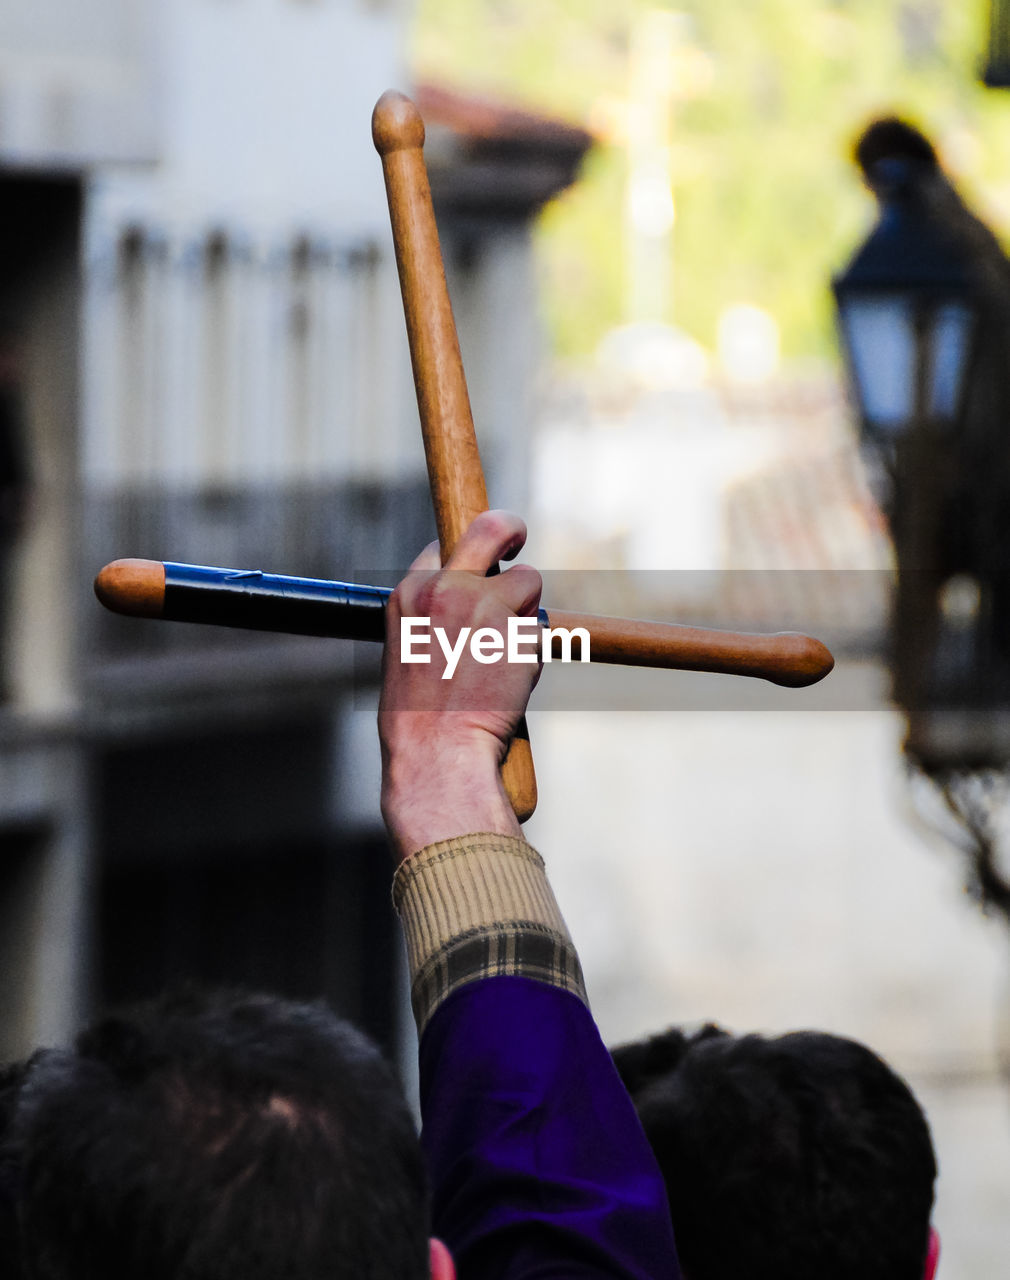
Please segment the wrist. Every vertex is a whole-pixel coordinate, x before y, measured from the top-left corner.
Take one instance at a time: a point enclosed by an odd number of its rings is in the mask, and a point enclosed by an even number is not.
[[[521,837],[522,832],[502,785],[498,759],[488,752],[483,756],[471,752],[427,753],[422,749],[402,758],[387,754],[383,769],[382,810],[395,859],[399,862],[429,845],[461,835],[482,832]]]

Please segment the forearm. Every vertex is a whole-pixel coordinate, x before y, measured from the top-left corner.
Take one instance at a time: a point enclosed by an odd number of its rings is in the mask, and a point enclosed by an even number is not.
[[[480,833],[443,841],[408,859],[397,872],[394,894],[407,940],[414,1010],[422,1038],[420,1060],[423,1139],[434,1188],[434,1231],[450,1244],[463,1280],[510,1280],[551,1274],[648,1280],[677,1274],[664,1186],[636,1116],[589,1013],[578,958],[536,851],[520,838]]]
[[[382,809],[394,857],[398,864],[421,849],[469,832],[482,832],[521,838],[521,830],[502,786],[498,759],[492,750],[438,743],[437,723],[426,733],[416,730],[403,736],[410,743],[432,744],[407,751],[384,749],[382,797]],[[400,714],[417,717],[425,713],[407,712]]]
[[[536,617],[541,583],[536,571],[519,565],[489,579],[488,570],[522,545],[522,522],[499,512],[477,516],[441,571],[436,546],[428,547],[390,598],[379,726],[383,752],[382,811],[398,863],[393,895],[404,927],[411,970],[412,1000],[421,1039],[422,1117],[433,1186],[434,1226],[455,1254],[461,1280],[542,1280],[543,1275],[650,1280],[677,1274],[664,1186],[635,1114],[588,1011],[579,962],[538,855],[523,839],[501,784],[499,766],[521,719],[539,670],[524,663],[487,667],[470,655],[453,670],[400,660],[399,618],[431,617],[451,635],[488,626],[503,635],[510,617]]]

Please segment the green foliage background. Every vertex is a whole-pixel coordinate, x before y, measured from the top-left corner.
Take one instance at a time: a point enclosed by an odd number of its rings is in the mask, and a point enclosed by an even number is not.
[[[769,309],[779,322],[786,357],[822,356],[835,350],[827,282],[866,230],[874,210],[848,158],[853,138],[872,116],[897,112],[917,122],[933,140],[970,201],[1000,231],[1010,223],[1010,96],[977,83],[986,45],[987,0],[686,0],[669,8],[690,15],[691,44],[708,70],[707,84],[673,105],[671,138],[677,220],[674,235],[674,321],[710,349],[720,311],[731,302],[752,302]],[[658,7],[657,0],[418,0],[412,58],[417,77],[528,106],[598,129],[598,122],[627,94],[629,33],[635,16]],[[622,321],[623,276],[622,207],[626,156],[618,139],[600,144],[589,157],[580,183],[546,211],[537,230],[548,314],[557,351],[566,357],[588,354],[607,328]]]

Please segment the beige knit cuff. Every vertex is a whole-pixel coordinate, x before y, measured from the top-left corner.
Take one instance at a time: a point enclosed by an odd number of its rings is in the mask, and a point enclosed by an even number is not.
[[[392,896],[404,930],[412,983],[412,1003],[419,1032],[450,993],[467,983],[491,976],[525,976],[568,990],[586,1002],[583,976],[575,950],[548,881],[541,856],[521,838],[489,833],[476,833],[436,843],[407,858],[397,870]]]

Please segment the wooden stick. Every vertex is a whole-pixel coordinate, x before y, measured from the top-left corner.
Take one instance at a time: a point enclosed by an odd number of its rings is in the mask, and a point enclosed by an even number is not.
[[[602,616],[548,609],[550,628],[584,628],[590,635],[590,660],[599,663],[754,676],[788,687],[804,687],[823,679],[835,666],[832,654],[820,641],[799,633],[754,634],[696,628],[682,625]],[[559,657],[562,651],[560,638],[553,639],[552,653]],[[573,654],[579,651],[573,643]]]
[[[425,127],[416,106],[402,94],[389,90],[378,100],[372,115],[372,138],[382,162],[431,492],[443,564],[472,520],[489,505],[441,253],[423,153]],[[502,769],[503,783],[520,822],[532,815],[536,805],[536,778],[524,723],[512,743]]]
[[[131,559],[116,561],[104,567],[95,580],[96,595],[111,611],[136,616],[340,638],[381,641],[384,636],[384,605],[390,589],[248,571]],[[584,628],[590,636],[590,657],[593,662],[754,676],[786,687],[802,687],[820,681],[833,667],[833,656],[821,642],[796,632],[767,635],[729,632],[547,609],[550,628]],[[561,638],[551,644],[554,655],[561,656]],[[573,644],[574,657],[580,655],[577,638]]]

